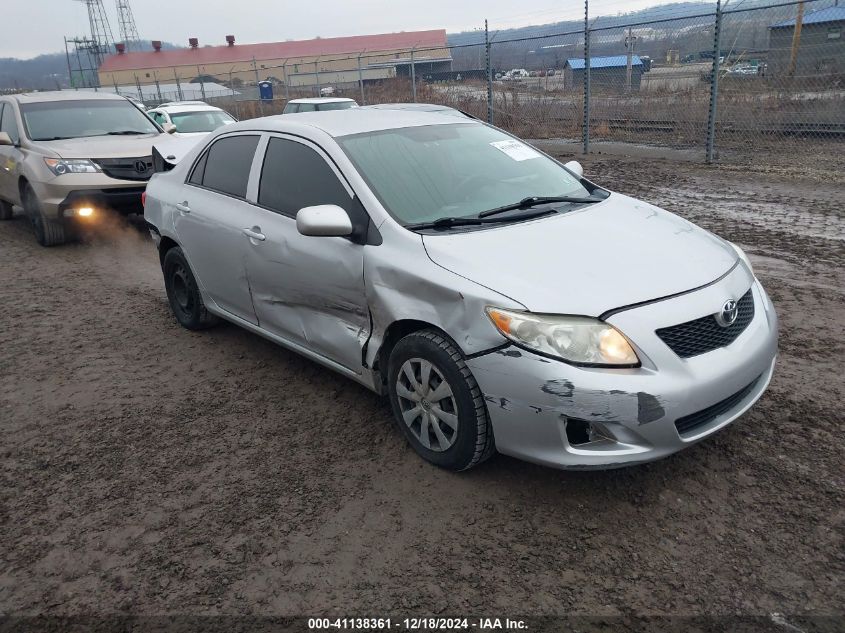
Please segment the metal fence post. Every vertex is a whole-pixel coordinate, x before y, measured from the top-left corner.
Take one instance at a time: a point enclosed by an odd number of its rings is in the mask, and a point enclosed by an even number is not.
[[[200,68],[199,64],[197,67],[198,73],[198,78],[200,81],[200,85],[202,100],[205,101],[206,97],[203,77]]]
[[[286,102],[290,101],[289,86],[289,82],[286,70],[286,66],[289,60],[287,58],[282,65],[283,75],[283,79],[285,87],[285,98]]]
[[[144,103],[144,99],[143,94],[138,76],[135,74],[134,76],[139,100],[143,103]]]
[[[157,97],[159,104],[162,102],[162,98],[160,86],[157,76],[157,72],[154,72],[155,83],[156,87],[156,91]]]
[[[413,47],[411,51],[411,68],[412,94],[412,99],[415,104],[417,100],[416,88],[415,75],[415,47]]]
[[[493,124],[493,105],[492,70],[490,50],[490,44],[488,26],[488,22],[485,18],[485,62],[487,93],[487,120],[488,124]]]
[[[590,135],[590,55],[590,34],[589,29],[588,6],[589,0],[585,0],[584,39],[584,109],[583,132],[583,154],[589,153]]]
[[[706,144],[706,162],[710,163],[714,160],[716,127],[718,92],[721,46],[721,35],[722,15],[721,0],[717,0],[714,28],[714,39],[713,60],[711,72],[710,93],[710,98],[708,118],[708,126]]]
[[[315,69],[315,73],[317,92],[317,97],[321,97],[322,86],[321,86],[319,70],[319,57],[314,63]]]
[[[258,100],[259,110],[262,117],[264,116],[263,105],[260,93],[259,80],[259,76],[257,66],[256,59],[253,55],[252,61],[254,72],[256,84],[256,88]]]
[[[175,67],[173,67],[174,78],[176,83],[177,91],[177,99],[180,101],[184,100],[181,88],[180,80]]]
[[[361,63],[361,54],[359,53],[357,57],[357,65],[359,86],[361,97],[361,105],[366,105],[365,100],[365,96],[363,79]]]

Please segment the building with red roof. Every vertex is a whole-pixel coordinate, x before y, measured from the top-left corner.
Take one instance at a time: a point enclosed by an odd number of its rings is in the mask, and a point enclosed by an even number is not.
[[[126,52],[118,45],[118,52],[105,58],[98,71],[101,86],[148,84],[156,81],[189,82],[194,80],[224,82],[236,79],[245,84],[254,84],[258,81],[269,80],[294,87],[340,85],[356,83],[361,79],[369,81],[409,74],[412,63],[416,73],[451,70],[451,55],[447,46],[445,30],[430,30],[255,44],[237,44],[233,36],[227,36],[225,45],[201,46],[194,37],[189,40],[189,48],[162,50],[160,42],[153,42],[153,51]]]

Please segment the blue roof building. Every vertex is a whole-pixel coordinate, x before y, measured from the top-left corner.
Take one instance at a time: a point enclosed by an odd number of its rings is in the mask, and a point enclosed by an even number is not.
[[[592,89],[615,91],[623,91],[627,89],[627,67],[628,59],[626,55],[590,57],[590,76]],[[583,84],[583,79],[585,68],[585,60],[581,58],[568,58],[564,66],[564,85],[568,87],[577,87]],[[640,90],[641,76],[645,69],[643,62],[639,56],[632,54],[631,63],[631,90],[636,91]]]
[[[797,49],[793,50],[794,36],[796,31],[797,9],[793,9],[796,13],[796,17],[773,24],[769,27],[769,48],[767,73],[770,79],[775,80],[786,75],[798,80],[812,78],[814,82],[826,77],[832,80],[841,79],[845,76],[845,6],[833,6],[803,15]]]

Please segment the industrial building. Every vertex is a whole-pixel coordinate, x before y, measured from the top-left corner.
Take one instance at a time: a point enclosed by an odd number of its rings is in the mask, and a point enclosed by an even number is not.
[[[769,31],[768,77],[779,77],[791,75],[795,77],[809,77],[821,75],[845,75],[845,7],[834,6],[807,14],[802,17],[800,28],[796,34],[797,17],[771,25]]]
[[[162,50],[160,42],[153,42],[153,51],[126,51],[120,44],[116,45],[117,53],[105,57],[98,71],[100,86],[147,84],[155,82],[189,82],[195,79],[252,84],[265,80],[296,87],[351,85],[361,80],[377,80],[410,74],[412,64],[416,74],[447,71],[451,70],[452,61],[445,30],[419,31],[255,44],[236,44],[234,36],[226,36],[226,44],[218,46],[201,46],[195,38],[191,38],[187,49]]]
[[[618,56],[590,57],[590,81],[592,90],[602,90],[623,91],[627,89],[628,79],[627,74],[628,58],[627,54]],[[584,81],[585,63],[584,58],[568,58],[564,66],[564,85],[569,88],[582,86]],[[631,67],[630,90],[639,91],[644,67],[643,61],[636,55],[631,55]]]

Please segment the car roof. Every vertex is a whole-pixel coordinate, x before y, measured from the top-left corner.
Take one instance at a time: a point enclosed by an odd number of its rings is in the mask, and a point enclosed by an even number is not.
[[[354,102],[354,100],[350,98],[332,97],[323,97],[319,98],[300,98],[289,101],[289,103],[325,103],[348,102]]]
[[[254,130],[288,133],[307,133],[308,129],[319,130],[333,137],[339,137],[354,134],[417,126],[459,124],[481,124],[475,119],[444,116],[442,112],[434,112],[361,108],[353,108],[344,110],[324,111],[298,113],[295,117],[283,115],[270,116],[243,121],[225,127],[225,133]]]
[[[61,101],[100,100],[118,100],[127,101],[122,95],[106,92],[65,90],[63,91],[51,91],[20,93],[11,96],[18,100],[19,103],[31,103]]]
[[[203,102],[196,101],[194,102],[181,102],[165,103],[150,109],[155,110],[160,110],[171,113],[186,112],[209,111],[221,111],[221,109]]]

